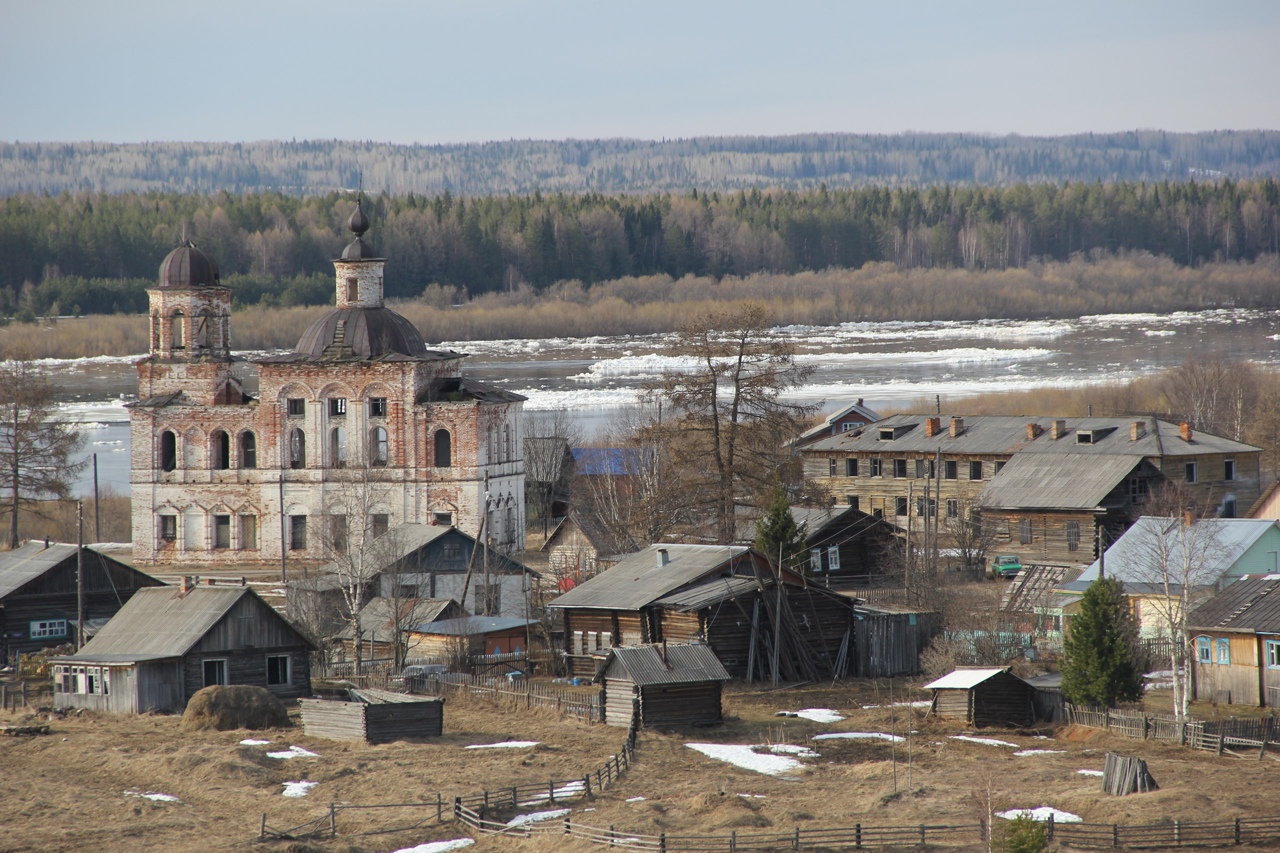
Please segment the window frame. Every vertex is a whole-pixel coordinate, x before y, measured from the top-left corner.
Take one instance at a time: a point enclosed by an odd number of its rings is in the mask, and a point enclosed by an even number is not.
[[[1067,549],[1071,553],[1079,550],[1081,530],[1079,521],[1074,520],[1070,520],[1066,522],[1066,528],[1065,532]]]
[[[858,457],[847,457],[845,460],[845,475],[848,477],[858,477]]]
[[[239,550],[255,550],[259,549],[258,538],[258,516],[253,514],[238,514],[239,534]]]
[[[959,517],[959,503],[958,499],[950,498],[946,500],[946,517],[950,519],[955,519]]]
[[[158,537],[161,543],[170,542],[176,543],[178,536],[178,520],[179,516],[174,514],[156,514],[159,521],[157,527],[158,533]]]
[[[214,470],[232,470],[230,434],[224,429],[219,428],[214,430],[211,436],[210,447],[211,452],[210,467]]]
[[[1024,545],[1028,545],[1033,544],[1034,538],[1034,534],[1032,522],[1030,518],[1020,518],[1018,521],[1018,536],[1019,544]]]
[[[1229,638],[1220,637],[1215,638],[1214,649],[1214,660],[1217,665],[1229,666],[1231,662],[1230,642]]]
[[[892,459],[893,467],[893,475],[895,479],[906,479],[908,470],[906,458]]]
[[[1275,670],[1280,668],[1280,639],[1264,639],[1264,659],[1266,668]]]
[[[287,687],[292,685],[292,676],[293,672],[292,657],[288,652],[283,654],[269,654],[265,656],[265,682],[267,687]],[[283,661],[284,676],[283,680],[273,680],[273,662],[277,667]]]
[[[380,425],[375,425],[369,431],[369,464],[373,467],[386,467],[389,463],[389,434],[386,428]]]
[[[828,476],[833,477],[837,476],[837,459],[831,456],[828,460]]]
[[[289,468],[293,470],[301,470],[306,468],[306,431],[301,427],[293,427],[289,432],[287,445]]]
[[[1204,636],[1196,637],[1196,659],[1198,664],[1211,664],[1213,663],[1211,638]]]
[[[229,684],[229,672],[228,659],[224,658],[209,658],[201,661],[203,686],[225,686]],[[210,681],[208,668],[211,664],[215,666],[215,673],[220,671],[221,681]]]
[[[368,399],[369,417],[374,418],[386,417],[388,409],[388,401],[386,397],[371,397]]]
[[[171,429],[166,429],[161,432],[160,439],[160,469],[164,472],[172,472],[177,469],[179,455],[178,450],[177,433]]]
[[[1184,463],[1184,479],[1189,484],[1194,484],[1198,483],[1198,463],[1194,461]]]
[[[947,480],[958,480],[958,464],[957,460],[944,460],[943,465],[943,475],[942,479]]]
[[[307,514],[293,514],[289,516],[290,521],[289,528],[289,551],[303,551],[307,550],[308,533],[307,528]]]
[[[1224,465],[1223,480],[1229,482],[1234,482],[1237,478],[1238,469],[1235,458],[1224,459]]]
[[[244,469],[257,469],[257,450],[256,433],[251,430],[246,430],[240,434],[238,444],[240,467]]]
[[[231,514],[218,513],[213,515],[213,550],[229,550],[232,546]]]
[[[305,417],[306,411],[306,402],[305,398],[286,398],[286,416],[289,418],[300,418]]]
[[[28,623],[28,639],[55,639],[69,636],[69,620],[63,619],[53,619],[33,620]],[[55,626],[61,625],[60,629]]]
[[[982,460],[970,460],[969,465],[969,481],[983,481],[984,467]]]
[[[345,418],[347,413],[347,398],[335,397],[330,397],[328,401],[327,409],[329,418]]]
[[[869,458],[869,472],[868,476],[873,477],[883,477],[883,462],[882,458],[877,456]]]
[[[902,517],[907,516],[909,509],[907,496],[899,496],[895,498],[895,516]]]

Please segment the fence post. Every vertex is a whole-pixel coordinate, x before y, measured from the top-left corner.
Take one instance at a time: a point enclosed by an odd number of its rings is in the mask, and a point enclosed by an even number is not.
[[[266,835],[266,828],[267,814],[263,812],[262,819],[260,835],[260,839],[265,839]],[[1237,828],[1238,826],[1238,819],[1237,821]]]
[[[555,787],[554,780],[549,780],[549,800],[552,805],[556,805],[555,794]]]
[[[1111,713],[1110,709],[1104,709],[1104,729],[1110,730],[1111,726]]]
[[[336,808],[335,803],[331,802],[329,812],[329,818],[331,838],[336,838]]]
[[[512,786],[511,790],[511,794],[512,806],[514,809],[518,804],[518,799],[517,786]]]
[[[1234,821],[1234,844],[1238,846],[1241,844],[1241,823],[1240,818],[1236,817]]]
[[[919,828],[920,830],[920,842],[921,846],[924,846],[926,842],[926,830],[925,825],[921,824]]]
[[[1112,840],[1112,844],[1113,848],[1119,848],[1119,839],[1118,824],[1113,824]]]
[[[1221,732],[1218,736],[1217,756],[1222,756],[1224,749],[1225,736]]]
[[[567,815],[564,820],[564,835],[571,835],[571,818]]]
[[[736,830],[732,830],[730,836],[729,849],[730,853],[736,853]]]
[[[27,684],[24,680],[20,686],[21,699],[24,710],[28,707]]]
[[[461,822],[462,820],[462,802],[460,796],[455,796],[453,802],[453,811],[454,819]]]
[[[436,819],[438,823],[442,821],[442,796],[439,791],[436,794],[436,807],[437,815]]]
[[[1178,741],[1180,746],[1186,746],[1187,721],[1183,720],[1179,722],[1179,736]]]
[[[1150,731],[1150,719],[1144,712],[1143,717],[1143,734],[1142,736],[1143,740],[1148,740]]]
[[[800,829],[797,825],[795,828],[793,840],[792,849],[798,850],[800,845]]]
[[[1054,815],[1051,811],[1047,821],[1048,837],[1051,841],[1054,837],[1055,825]]]
[[[1173,837],[1175,844],[1181,845],[1180,820],[1175,819],[1173,823]]]
[[[666,837],[665,832],[660,833],[659,840],[659,847],[660,853],[666,853]]]
[[[585,798],[589,799],[592,795],[591,780],[590,772],[584,776]]]
[[[608,844],[609,848],[613,848],[614,842],[615,830],[614,825],[610,825],[608,835]]]

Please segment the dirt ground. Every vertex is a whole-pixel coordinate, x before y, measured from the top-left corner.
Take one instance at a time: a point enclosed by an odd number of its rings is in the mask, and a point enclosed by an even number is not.
[[[1242,759],[1141,742],[1083,729],[984,730],[976,734],[1054,753],[1015,756],[1015,748],[954,740],[964,727],[925,717],[925,709],[888,705],[926,698],[920,689],[880,682],[769,691],[729,689],[724,726],[677,732],[642,731],[635,765],[620,783],[590,801],[572,803],[573,821],[644,834],[787,831],[795,827],[975,822],[989,810],[1048,805],[1080,815],[1086,821],[1140,823],[1261,816],[1274,811],[1257,792],[1275,776],[1278,757]],[[260,849],[274,851],[389,851],[467,834],[451,824],[380,836],[355,836],[357,830],[405,822],[403,815],[342,819],[337,842],[255,843],[264,811],[273,826],[297,825],[326,813],[330,801],[362,804],[421,801],[511,784],[577,777],[617,751],[624,734],[621,729],[588,725],[542,712],[507,713],[477,700],[454,699],[446,707],[446,735],[436,741],[372,746],[307,738],[298,730],[181,734],[176,718],[83,716],[54,720],[50,737],[0,738],[0,801],[4,807],[0,851]],[[683,744],[691,742],[806,745],[820,753],[786,776],[767,776],[706,757]],[[1100,793],[1100,778],[1078,774],[1079,769],[1100,770],[1107,750],[1144,757],[1161,789],[1150,794],[1115,799]],[[475,853],[515,849],[590,850],[589,843],[546,838],[524,843],[506,838],[480,838]],[[860,740],[812,741],[813,735],[831,732],[906,732],[912,730],[910,744]],[[777,710],[835,709],[848,718],[832,724],[775,716]],[[464,750],[465,745],[509,739],[542,740],[532,749]],[[306,779],[320,783],[304,799],[283,798],[283,782]],[[265,752],[296,744],[319,754],[320,758],[270,759]],[[125,792],[170,794],[181,802],[155,802]],[[243,746],[240,739],[269,737],[271,746]]]

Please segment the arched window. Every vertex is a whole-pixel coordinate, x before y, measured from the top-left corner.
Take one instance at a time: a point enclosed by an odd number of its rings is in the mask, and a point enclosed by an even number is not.
[[[346,430],[341,427],[333,427],[330,432],[329,462],[332,468],[345,468],[347,461],[347,453]]]
[[[216,470],[226,470],[230,468],[230,442],[228,433],[222,430],[215,430],[211,437],[211,456],[212,468]]]
[[[161,434],[160,451],[160,461],[162,470],[168,472],[176,470],[177,459],[176,434],[170,430],[166,430]]]
[[[444,468],[452,467],[451,451],[451,436],[447,430],[442,429],[435,432],[434,443],[434,459],[435,467]]]
[[[294,469],[298,469],[305,468],[306,446],[305,432],[300,428],[295,428],[291,430],[289,437],[289,466]]]
[[[511,433],[509,424],[504,424],[503,429],[503,460],[508,461],[512,459],[512,454]]]
[[[369,459],[370,465],[377,467],[387,466],[388,461],[388,434],[386,429],[380,426],[376,426],[370,432]]]
[[[252,432],[246,432],[241,434],[239,442],[240,460],[240,467],[248,469],[254,469],[257,467],[256,450],[256,435]]]
[[[185,326],[184,324],[185,318],[183,314],[180,310],[174,312],[171,317],[171,349],[183,349],[185,346]]]
[[[210,332],[209,330],[210,322],[209,312],[205,311],[201,311],[199,315],[195,318],[195,327],[193,339],[198,349],[208,349]]]

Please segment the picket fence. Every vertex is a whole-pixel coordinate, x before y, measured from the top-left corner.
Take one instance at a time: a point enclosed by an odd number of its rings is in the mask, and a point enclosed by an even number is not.
[[[1218,755],[1247,753],[1262,758],[1269,747],[1280,745],[1280,727],[1273,716],[1254,718],[1236,718],[1225,720],[1179,720],[1172,715],[1148,714],[1140,711],[1077,706],[1064,702],[1065,722],[1092,728],[1105,729],[1129,738],[1173,742],[1195,749],[1213,752]]]

